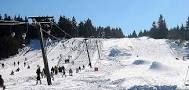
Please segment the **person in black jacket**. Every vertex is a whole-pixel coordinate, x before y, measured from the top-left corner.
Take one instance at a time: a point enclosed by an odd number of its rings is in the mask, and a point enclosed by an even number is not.
[[[51,69],[52,74],[53,73],[54,73],[55,70],[53,66]]]
[[[20,62],[19,61],[18,62],[17,61],[18,67]]]
[[[14,68],[16,64],[14,60]]]
[[[64,66],[61,67],[63,72],[64,70],[65,72],[65,67]]]
[[[5,89],[4,81],[1,74],[0,76],[0,87],[4,89],[2,90],[6,90]]]
[[[62,72],[62,67],[59,66],[58,69],[59,72]]]
[[[40,75],[41,73],[40,66],[38,64],[38,69],[36,71],[37,77],[37,81],[36,83],[37,85],[39,80],[41,85],[41,79]]]
[[[83,64],[83,69],[85,69],[85,66]]]
[[[30,69],[30,66],[28,65],[27,69]]]
[[[24,68],[26,66],[26,62],[24,62]]]
[[[14,71],[12,70],[10,75],[14,75]]]
[[[72,76],[74,75],[72,74],[73,72],[71,68],[69,70],[69,75]]]
[[[58,67],[56,65],[54,68],[55,75],[59,74],[58,73]]]
[[[20,70],[19,66],[16,70],[16,72],[19,72]]]
[[[3,64],[5,63],[2,63],[2,67],[3,69],[5,65]]]
[[[79,68],[79,71],[81,71],[81,67],[79,66],[78,70]]]

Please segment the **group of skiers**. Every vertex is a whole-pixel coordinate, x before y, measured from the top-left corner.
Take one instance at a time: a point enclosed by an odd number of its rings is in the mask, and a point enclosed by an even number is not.
[[[19,64],[20,66],[20,62],[18,61],[17,61],[18,68],[14,71],[16,72],[19,72],[20,71]],[[5,64],[3,63],[1,63],[2,68],[6,67],[5,66]],[[10,74],[10,75],[14,75],[14,73],[13,69]],[[14,66],[15,67],[16,67],[16,63],[15,60],[13,64]],[[26,62],[24,60],[24,67],[26,67]],[[27,69],[30,69],[30,66],[28,64]]]
[[[19,72],[20,71],[19,64],[20,66],[20,62],[18,61],[17,61],[18,68],[14,71],[16,72]],[[13,69],[10,74],[10,75],[14,75],[14,73]],[[24,67],[26,67],[26,59],[24,62]],[[16,67],[16,63],[15,60],[13,64],[14,66],[15,67]],[[28,64],[27,69],[30,69],[30,65],[29,66]]]
[[[64,66],[58,66],[60,67],[55,66],[53,67],[52,67],[50,71],[51,71],[50,74],[50,75],[53,81],[54,79],[54,75],[57,75],[58,73],[62,73],[62,77],[64,77],[65,76],[66,78],[66,70]],[[39,81],[40,83],[41,85],[41,78],[46,77],[46,72],[44,67],[42,70],[42,72],[39,65],[37,65],[37,71],[36,69],[37,78],[35,79],[37,79],[36,83],[37,85]],[[80,65],[77,69],[76,67],[76,73],[79,73],[82,69],[86,69],[85,68],[84,64],[81,69]],[[73,76],[73,71],[71,68],[68,70],[69,76]]]
[[[2,89],[5,90],[4,80],[3,79],[1,74],[0,76],[0,88],[4,88]],[[20,62],[18,61],[17,61],[18,68],[15,70],[15,72],[19,72],[20,71],[19,64],[20,66]],[[6,67],[5,66],[5,64],[3,63],[1,63],[2,68]],[[13,66],[16,67],[16,62],[14,60]],[[14,73],[13,69],[10,74],[10,75],[14,75]],[[26,67],[26,62],[24,62],[24,67]],[[28,65],[27,69],[30,69],[30,66]]]
[[[50,74],[50,75],[53,81],[54,79],[54,75],[57,75],[58,73],[62,73],[62,77],[66,77],[66,68],[63,66],[61,66],[57,67],[59,66],[56,66],[52,67],[50,71],[51,71]],[[37,78],[36,84],[40,83],[41,85],[42,81],[41,83],[41,78],[47,77],[46,76],[46,72],[44,67],[41,71],[41,69],[39,65],[37,65],[36,75],[37,74],[36,80]],[[3,90],[5,89],[4,80],[3,81],[1,74],[0,76],[0,87],[4,89]],[[16,65],[19,67],[14,71],[18,72],[20,71],[19,64],[20,66],[20,62],[18,61],[16,62],[18,63],[16,64],[15,60],[13,64],[15,68],[16,66]],[[82,67],[80,66],[74,70],[76,70],[76,73],[79,73],[82,69],[86,69],[85,68],[84,64]],[[68,74],[69,76],[73,76],[73,69],[70,68],[68,71]],[[13,69],[10,74],[10,75],[14,75],[14,73]],[[5,66],[3,62],[1,65],[2,65],[2,68],[6,67]],[[26,67],[26,61],[25,63],[26,59],[24,62],[24,67]],[[28,64],[27,69],[30,69],[30,67]]]

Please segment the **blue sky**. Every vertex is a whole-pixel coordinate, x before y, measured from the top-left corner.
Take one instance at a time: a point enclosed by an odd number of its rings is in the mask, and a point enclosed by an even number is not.
[[[78,22],[79,21],[89,18],[93,21],[93,24],[98,26],[99,25],[105,26],[109,25],[113,27],[121,27],[126,35],[134,30],[138,31],[142,29],[150,29],[152,23],[155,19],[157,21],[160,14],[162,14],[165,18],[168,25],[168,27],[184,24],[187,19],[189,15],[189,0],[1,0],[0,7],[0,13],[2,14],[6,13],[10,15],[16,15],[20,14],[22,16],[32,16],[47,15],[51,15],[57,17],[61,15],[66,15],[64,16],[70,17],[75,16]]]

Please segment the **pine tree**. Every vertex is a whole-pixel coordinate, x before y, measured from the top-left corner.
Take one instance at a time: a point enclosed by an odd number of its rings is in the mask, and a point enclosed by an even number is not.
[[[184,39],[189,40],[189,18],[188,16],[186,23],[186,38]]]
[[[132,38],[137,38],[137,35],[135,29],[132,34]]]
[[[75,17],[72,17],[72,35],[73,37],[77,37],[78,36],[77,23]]]
[[[25,15],[24,22],[28,22],[28,19]]]
[[[118,28],[119,35],[118,38],[124,38],[125,36],[123,33],[121,28]]]
[[[84,27],[84,23],[81,21],[79,24],[78,28],[79,32],[79,36],[82,37],[84,37],[85,32]]]
[[[2,17],[0,13],[0,20],[2,20]]]
[[[4,14],[4,20],[7,20],[8,18],[7,14]]]
[[[158,32],[158,37],[156,38],[160,39],[164,39],[167,38],[168,32],[168,31],[165,20],[161,14],[158,21],[158,30],[157,34]]]
[[[104,28],[105,34],[105,38],[111,38],[112,34],[111,36],[111,30],[110,26],[108,26]]]
[[[155,20],[152,25],[152,29],[151,27],[149,36],[153,38],[157,38],[158,34],[158,31]]]
[[[187,37],[186,31],[183,24],[182,24],[180,28],[181,36],[182,34],[181,40],[186,40],[186,35]]]
[[[186,22],[186,28],[189,29],[189,16]]]
[[[55,29],[57,31],[54,31],[57,37],[64,37],[66,35],[60,31],[61,30]],[[62,16],[60,16],[58,22],[58,28],[59,26],[62,30],[63,28],[63,21],[64,21]]]
[[[143,36],[149,36],[149,31],[146,30],[146,28],[143,32]]]
[[[94,26],[92,24],[91,20],[89,18],[85,21],[84,26],[85,27],[84,30],[85,32],[84,37],[88,37],[92,36],[92,34],[95,30],[94,31]]]
[[[64,16],[60,16],[58,23],[58,26],[68,34],[70,35],[72,32],[71,33],[72,29],[72,24],[69,18],[67,18]],[[56,32],[58,32],[58,36],[63,37],[69,38],[69,36],[59,30]]]
[[[144,36],[142,30],[141,30],[138,35],[138,37],[140,37]]]

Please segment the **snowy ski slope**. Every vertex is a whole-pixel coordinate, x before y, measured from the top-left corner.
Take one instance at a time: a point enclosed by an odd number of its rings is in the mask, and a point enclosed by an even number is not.
[[[131,39],[125,38],[121,39],[89,39],[88,41],[89,51],[92,63],[93,68],[88,68],[88,59],[85,45],[82,38],[73,38],[67,41],[60,43],[62,42],[57,42],[53,45],[47,47],[47,52],[49,67],[50,68],[55,65],[60,66],[64,65],[67,71],[66,73],[68,76],[68,69],[73,69],[73,76],[62,77],[62,72],[54,76],[55,80],[53,81],[51,86],[48,86],[46,82],[46,78],[42,79],[42,85],[36,85],[36,73],[37,65],[40,65],[43,69],[43,61],[41,51],[37,49],[32,50],[26,53],[23,49],[19,54],[4,60],[1,60],[0,63],[5,63],[5,68],[0,67],[0,73],[4,79],[7,90],[128,90],[126,89],[133,90],[139,89],[152,90],[163,90],[188,89],[184,84],[187,70],[188,69],[189,61],[185,60],[182,60],[182,58],[186,53],[184,48],[174,46],[177,45],[167,40],[161,39],[157,40],[145,37],[141,38]],[[75,73],[75,69],[85,64],[86,69],[85,69],[78,73]],[[96,44],[96,40],[98,40],[98,44],[100,49],[100,54],[101,58],[99,60]],[[68,58],[70,55],[70,61],[75,63],[71,63],[65,64],[64,60]],[[11,71],[15,71],[18,67],[21,69],[19,72],[15,72],[15,75],[10,75]],[[28,69],[24,67],[24,61],[32,68]],[[16,65],[15,68],[13,64],[14,60],[17,64],[17,61],[20,61],[20,66]],[[93,67],[98,67],[99,71],[95,72]],[[62,54],[62,58],[61,59],[60,54]],[[27,60],[25,61],[26,56]],[[186,78],[189,80],[189,77]],[[25,49],[28,50],[28,48]]]

